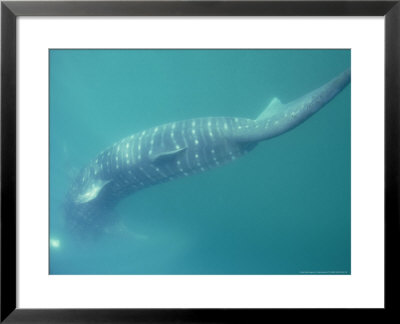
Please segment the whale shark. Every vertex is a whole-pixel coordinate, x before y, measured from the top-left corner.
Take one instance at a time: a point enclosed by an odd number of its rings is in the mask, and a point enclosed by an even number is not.
[[[312,116],[333,99],[350,83],[351,73],[349,68],[318,88],[291,102],[283,103],[277,98],[273,99],[256,119],[233,117],[207,117],[171,122],[138,132],[122,139],[101,152],[81,170],[73,181],[67,194],[64,206],[66,223],[71,230],[78,233],[81,237],[100,234],[109,226],[115,223],[118,218],[115,211],[116,205],[124,198],[147,187],[206,171],[233,161],[254,149],[259,142],[278,136],[296,127]]]

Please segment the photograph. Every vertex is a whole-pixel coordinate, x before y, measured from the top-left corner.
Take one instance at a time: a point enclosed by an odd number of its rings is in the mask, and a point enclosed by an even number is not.
[[[351,49],[113,49],[49,48],[49,275],[351,275]]]
[[[397,292],[400,288],[396,264],[400,239],[399,215],[399,113],[400,1],[317,0],[313,1],[219,1],[97,1],[28,1],[6,0],[1,2],[1,235],[0,323],[251,323],[274,313],[302,312],[306,316],[326,311],[342,319],[342,309],[379,322],[398,315]]]

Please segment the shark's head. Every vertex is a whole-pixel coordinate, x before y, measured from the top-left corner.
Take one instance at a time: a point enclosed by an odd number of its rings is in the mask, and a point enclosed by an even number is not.
[[[64,213],[66,228],[72,233],[82,238],[96,236],[102,232],[106,227],[114,222],[116,218],[114,210],[115,204],[109,200],[105,199],[107,195],[105,191],[106,186],[111,181],[105,181],[96,177],[86,177],[81,175],[86,173],[82,171],[74,180],[66,196],[64,204]]]

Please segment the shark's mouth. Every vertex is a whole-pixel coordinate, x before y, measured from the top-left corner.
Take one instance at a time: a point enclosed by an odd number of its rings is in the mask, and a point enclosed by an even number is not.
[[[82,238],[89,237],[95,237],[102,233],[104,229],[113,224],[118,220],[115,211],[115,204],[107,200],[101,199],[101,196],[97,196],[95,199],[87,201],[77,201],[76,197],[69,196],[64,204],[64,214],[67,228],[70,232]]]

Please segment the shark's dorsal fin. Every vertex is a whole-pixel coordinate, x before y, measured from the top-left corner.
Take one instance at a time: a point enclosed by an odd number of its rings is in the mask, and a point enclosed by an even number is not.
[[[186,151],[187,147],[177,149],[168,151],[164,151],[155,154],[150,158],[153,163],[160,163],[176,158],[185,151]]]
[[[281,103],[281,102],[278,98],[274,97],[269,104],[265,110],[258,116],[256,120],[260,120],[270,118],[276,114],[282,111],[285,107],[285,105]]]
[[[75,200],[76,203],[81,204],[87,203],[95,199],[106,185],[112,181],[110,180],[106,180],[96,179],[92,181],[90,181],[85,187],[85,191],[80,194],[79,194]]]

